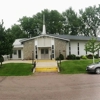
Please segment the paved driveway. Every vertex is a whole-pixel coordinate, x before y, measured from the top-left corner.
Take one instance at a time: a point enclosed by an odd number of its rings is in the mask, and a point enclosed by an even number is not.
[[[39,74],[35,73],[35,75],[29,76],[22,76],[4,77],[0,77],[0,100],[100,100],[100,75],[98,75],[92,74],[94,75],[88,74],[82,74],[68,75],[64,75],[56,73],[41,73]]]

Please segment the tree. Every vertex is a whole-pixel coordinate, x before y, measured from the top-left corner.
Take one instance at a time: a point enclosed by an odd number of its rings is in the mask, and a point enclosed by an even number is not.
[[[93,37],[93,38],[90,39],[85,45],[85,51],[90,52],[92,53],[93,57],[93,64],[94,62],[94,53],[98,51],[100,48],[100,43],[97,43],[97,39]]]
[[[3,20],[1,24],[0,22],[0,61],[2,66],[3,59],[3,55],[7,55],[11,53],[12,51],[12,47],[13,49],[12,43],[13,41],[11,37],[9,37],[9,34],[6,34],[6,31],[4,27],[3,26]]]
[[[36,35],[34,29],[34,24],[33,26],[34,21],[33,18],[24,16],[24,17],[19,19],[20,25],[20,26],[25,33],[26,33],[28,37],[33,36],[35,36]]]
[[[64,26],[64,32],[65,34],[74,35],[78,35],[79,31],[79,28],[81,24],[81,21],[76,12],[71,8],[69,8],[69,9],[62,13],[62,14],[66,20],[65,19]]]
[[[25,31],[21,29],[20,25],[14,24],[9,31],[9,28],[7,32],[8,33],[12,35],[14,39],[23,38],[27,38],[28,36],[25,32]]]
[[[85,35],[86,36],[93,36],[97,37],[99,32],[100,32],[99,29],[100,31],[100,5],[98,8],[95,6],[91,7],[91,6],[85,9],[85,11],[81,10],[80,9],[81,18],[81,22],[82,22],[81,26],[80,33]]]
[[[50,34],[54,34],[57,33],[62,34],[63,32],[63,23],[65,20],[63,16],[56,10],[51,10],[49,18],[50,19],[49,22],[48,26],[49,32]]]

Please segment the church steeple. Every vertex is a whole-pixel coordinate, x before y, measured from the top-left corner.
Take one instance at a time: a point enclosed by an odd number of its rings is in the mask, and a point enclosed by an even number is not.
[[[45,23],[45,15],[43,15],[43,27],[42,34],[46,34],[46,30]]]

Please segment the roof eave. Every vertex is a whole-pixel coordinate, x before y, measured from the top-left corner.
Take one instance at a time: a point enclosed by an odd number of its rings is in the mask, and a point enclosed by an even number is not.
[[[21,41],[21,43],[25,42],[29,40],[35,39],[40,37],[45,36],[56,38],[67,41],[71,41],[68,39],[60,38],[58,37],[45,34],[44,34],[34,37],[24,40]]]

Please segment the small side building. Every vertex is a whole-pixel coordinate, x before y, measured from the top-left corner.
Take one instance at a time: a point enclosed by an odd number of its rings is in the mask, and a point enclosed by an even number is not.
[[[26,39],[23,38],[21,39],[16,39],[13,44],[13,52],[11,56],[11,59],[18,59],[23,60],[23,44],[21,44],[21,41]]]

